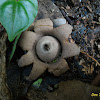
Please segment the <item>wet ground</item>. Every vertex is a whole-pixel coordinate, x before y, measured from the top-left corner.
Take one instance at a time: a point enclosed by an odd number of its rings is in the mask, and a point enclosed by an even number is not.
[[[74,100],[73,97],[78,98],[76,100],[80,100],[79,97],[81,98],[84,93],[85,93],[84,99],[82,100],[86,100],[86,98],[85,97],[89,98],[87,100],[92,100],[90,95],[92,91],[93,92],[99,93],[100,88],[95,87],[92,85],[90,85],[93,80],[100,72],[100,68],[99,64],[96,63],[100,61],[100,49],[98,45],[100,45],[100,0],[69,0],[51,0],[53,1],[47,0],[39,0],[39,13],[36,19],[45,18],[49,17],[52,19],[59,17],[63,17],[64,16],[68,22],[70,24],[74,27],[73,31],[71,35],[73,39],[81,48],[81,52],[79,56],[77,56],[70,58],[66,59],[70,67],[70,70],[69,70],[64,74],[59,77],[56,77],[46,71],[40,78],[44,79],[43,80],[40,86],[39,90],[34,88],[32,85],[30,89],[30,85],[34,82],[29,82],[25,80],[25,76],[28,76],[31,70],[32,66],[32,65],[27,66],[23,68],[19,68],[17,64],[18,59],[25,53],[18,45],[16,51],[16,52],[10,65],[7,64],[7,74],[8,84],[12,92],[13,98],[13,100],[22,100],[26,98],[29,100]],[[7,45],[8,46],[7,50],[7,63],[9,57],[13,43],[8,42]],[[96,84],[94,81],[95,85],[100,86],[100,83]],[[80,80],[78,81],[68,81],[70,80]],[[93,98],[93,100],[99,100],[97,96],[97,99]],[[54,85],[58,85],[57,89]],[[73,94],[73,88],[75,92]],[[70,96],[67,98],[68,94]],[[70,98],[72,95],[73,98]],[[78,87],[79,85],[79,89],[77,89]],[[28,95],[27,93],[28,90]]]

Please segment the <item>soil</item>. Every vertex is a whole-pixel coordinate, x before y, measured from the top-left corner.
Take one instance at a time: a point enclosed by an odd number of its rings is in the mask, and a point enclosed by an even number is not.
[[[73,26],[73,31],[71,35],[76,44],[78,44],[81,48],[81,52],[79,56],[77,56],[66,59],[70,67],[70,70],[69,70],[65,73],[59,77],[56,77],[46,71],[43,75],[40,76],[43,80],[39,88],[38,89],[34,88],[32,84],[34,82],[30,82],[25,80],[25,76],[28,76],[32,68],[32,65],[27,66],[23,68],[19,68],[18,64],[17,66],[17,61],[22,55],[26,53],[27,52],[23,51],[18,45],[15,54],[12,61],[11,61],[10,65],[8,64],[9,58],[13,44],[14,43],[9,43],[7,40],[7,82],[10,89],[12,93],[13,99],[14,100],[81,100],[79,99],[86,100],[99,100],[99,96],[91,98],[91,94],[94,93],[99,94],[100,88],[100,80],[99,82],[97,77],[96,82],[94,81],[95,86],[91,85],[94,79],[100,72],[100,65],[96,63],[98,62],[96,61],[100,62],[100,49],[98,45],[100,45],[100,0],[69,0],[42,0],[38,0],[39,4],[39,10],[38,15],[35,21],[42,18],[51,18],[51,20],[58,18],[64,17],[67,21],[67,22]],[[0,31],[5,30],[0,25]],[[95,83],[98,81],[98,84]],[[71,41],[71,39],[68,40]]]
[[[99,95],[100,87],[96,87],[86,83],[80,82],[82,81],[73,80],[71,81],[67,80],[69,81],[60,82],[59,84],[59,88],[55,90],[55,91],[50,93],[49,91],[47,94],[48,100],[81,100],[79,99],[84,100],[99,100],[100,98],[99,96],[95,97],[92,97],[92,93],[97,93]],[[63,94],[62,92],[63,90]]]
[[[99,95],[100,87],[98,87],[91,85],[87,83],[82,82],[78,80],[70,80],[66,81],[63,81],[59,83],[57,88],[52,92],[48,91],[49,92],[41,92],[40,90],[33,87],[32,86],[28,92],[27,96],[26,97],[30,99],[28,100],[81,100],[79,99],[84,100],[98,100],[100,99]],[[93,94],[94,93],[98,96],[93,96]]]

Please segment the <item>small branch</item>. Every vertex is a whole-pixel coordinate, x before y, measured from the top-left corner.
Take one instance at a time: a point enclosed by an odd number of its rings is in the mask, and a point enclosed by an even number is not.
[[[72,20],[70,19],[65,11],[65,8],[63,7],[61,7],[59,8],[61,12],[64,17],[68,22],[70,25],[72,24]]]

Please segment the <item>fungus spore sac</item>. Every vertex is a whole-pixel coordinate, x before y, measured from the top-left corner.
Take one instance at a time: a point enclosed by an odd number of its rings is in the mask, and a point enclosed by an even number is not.
[[[59,56],[60,50],[61,49],[59,41],[55,38],[51,36],[45,36],[43,37],[37,42],[36,49],[37,56],[43,61],[46,62],[50,62],[54,60]]]

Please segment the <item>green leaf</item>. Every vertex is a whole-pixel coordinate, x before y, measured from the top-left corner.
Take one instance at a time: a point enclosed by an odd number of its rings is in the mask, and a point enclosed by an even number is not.
[[[12,42],[18,34],[19,34],[28,28],[33,22],[37,14],[38,10],[38,5],[37,0],[0,0],[0,21],[1,23],[5,28],[7,32],[9,41]]]
[[[39,79],[33,83],[33,86],[36,86],[34,87],[39,88],[42,82],[42,79],[41,78]]]

